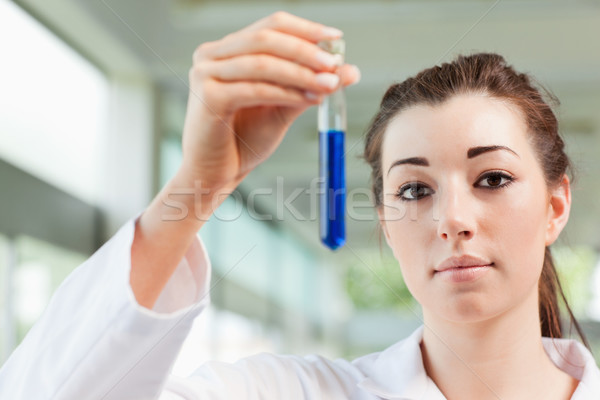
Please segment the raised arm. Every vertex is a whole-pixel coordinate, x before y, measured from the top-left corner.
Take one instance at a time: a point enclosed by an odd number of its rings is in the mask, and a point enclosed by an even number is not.
[[[341,85],[352,84],[359,79],[358,69],[347,64],[336,71],[335,59],[316,45],[317,41],[342,36],[338,30],[282,12],[278,12],[218,41],[205,43],[198,47],[193,56],[193,66],[189,73],[190,90],[183,139],[183,161],[177,173],[156,197],[138,220],[132,247],[132,266],[130,281],[136,299],[140,305],[151,309],[201,226],[250,171],[269,157],[279,144],[290,125],[305,110]]]

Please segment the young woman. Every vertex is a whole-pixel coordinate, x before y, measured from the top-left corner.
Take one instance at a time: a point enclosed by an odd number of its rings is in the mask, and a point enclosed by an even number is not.
[[[353,84],[360,78],[356,67],[346,65],[336,70],[335,60],[315,46],[319,40],[341,36],[339,31],[283,13],[277,13],[219,41],[204,44],[196,50],[190,76],[190,94],[183,141],[184,157],[180,170],[138,219],[129,222],[59,288],[46,312],[0,372],[0,397],[15,399],[287,399],[510,399],[579,400],[600,398],[600,372],[587,348],[575,340],[561,339],[557,293],[561,293],[548,246],[555,241],[568,220],[571,198],[567,169],[569,164],[553,113],[526,75],[518,74],[498,55],[476,54],[425,71],[388,90],[366,136],[365,157],[372,168],[372,181],[380,223],[409,289],[423,307],[424,324],[410,336],[380,353],[368,355],[352,362],[317,357],[258,355],[232,364],[208,363],[187,379],[168,378],[171,365],[196,316],[207,303],[210,284],[210,264],[196,233],[213,211],[255,166],[269,158],[296,117],[341,85]],[[173,209],[165,205],[171,199],[186,205],[188,213],[173,219]],[[196,196],[180,195],[183,189],[202,186]]]

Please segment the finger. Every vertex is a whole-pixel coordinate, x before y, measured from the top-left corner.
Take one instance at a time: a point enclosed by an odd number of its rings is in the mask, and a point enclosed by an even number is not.
[[[292,87],[304,91],[309,91],[321,94],[333,92],[339,85],[340,77],[336,74],[324,72],[316,73],[311,69],[283,59],[264,54],[262,55],[249,55],[205,63],[203,67],[205,73],[212,77],[221,81],[244,81],[267,82],[286,87]]]
[[[241,32],[230,35],[219,41],[206,43],[199,46],[194,56],[196,62],[213,59],[219,60],[242,55],[255,54],[268,54],[301,64],[316,70],[333,70],[339,62],[339,57],[331,54],[321,49],[313,43],[301,38],[274,30],[262,29],[249,32]]]
[[[341,86],[349,86],[355,84],[359,82],[361,78],[361,72],[357,66],[348,64],[345,64],[339,68],[338,72],[341,78]]]
[[[243,108],[262,106],[303,107],[307,107],[311,105],[316,104],[322,99],[319,96],[313,97],[306,92],[296,89],[283,87],[262,82],[236,82],[232,83],[222,84],[218,95],[221,99],[225,99],[228,103],[225,107],[225,112],[231,113]]]
[[[275,30],[293,35],[315,43],[321,40],[338,38],[343,36],[343,32],[336,28],[326,26],[282,11],[277,12],[260,20],[244,29],[248,31],[259,30],[266,28]]]

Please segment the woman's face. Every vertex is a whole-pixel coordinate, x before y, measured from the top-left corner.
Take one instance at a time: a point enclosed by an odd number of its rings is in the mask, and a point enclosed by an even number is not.
[[[544,248],[557,238],[547,229],[552,214],[543,172],[527,139],[527,127],[523,118],[511,104],[482,95],[459,95],[438,106],[416,106],[403,111],[390,122],[385,132],[382,150],[382,165],[384,193],[383,206],[379,211],[386,238],[399,263],[408,288],[426,311],[455,322],[480,321],[496,316],[536,294],[544,257]],[[490,265],[485,267],[458,268],[459,265]],[[441,272],[437,270],[452,266],[456,268]]]

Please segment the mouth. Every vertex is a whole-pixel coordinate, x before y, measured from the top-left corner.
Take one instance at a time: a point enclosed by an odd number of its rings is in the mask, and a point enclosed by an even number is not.
[[[466,254],[461,256],[455,257],[451,257],[445,260],[438,265],[435,269],[435,273],[437,273],[452,270],[457,270],[474,268],[478,268],[489,267],[494,265],[494,263],[481,257]]]
[[[433,275],[444,282],[455,284],[475,281],[486,275],[494,266],[494,262],[482,257],[468,254],[464,254],[460,256],[455,256],[448,258],[442,262],[436,267]]]

